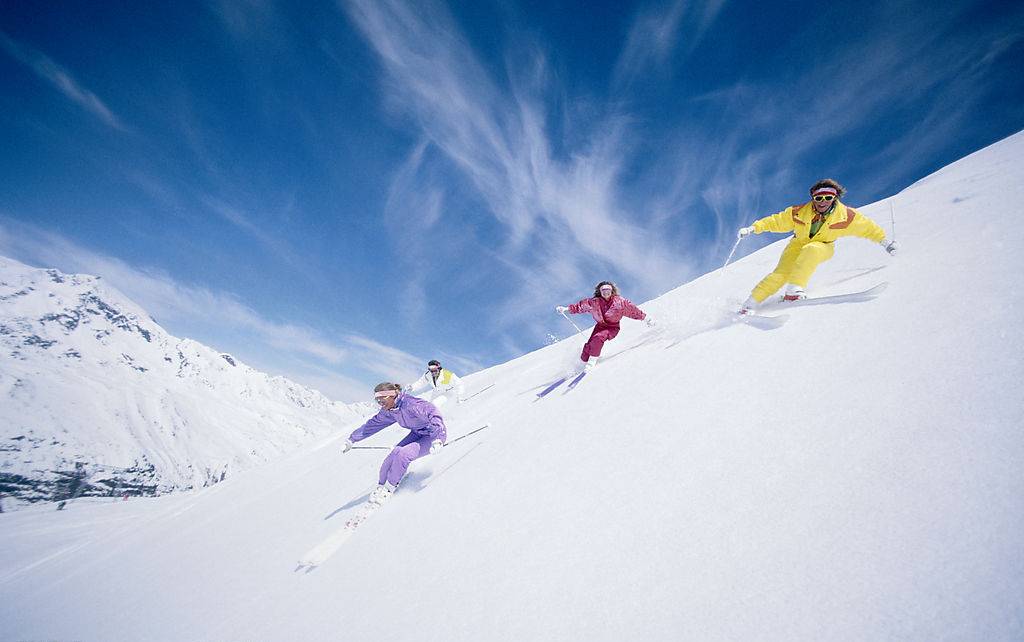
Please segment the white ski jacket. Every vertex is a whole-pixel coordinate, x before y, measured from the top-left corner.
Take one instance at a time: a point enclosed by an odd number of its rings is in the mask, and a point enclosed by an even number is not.
[[[420,378],[406,387],[407,391],[414,395],[419,391],[431,389],[434,397],[454,390],[460,403],[465,399],[464,390],[464,385],[459,377],[449,370],[442,368],[438,373],[436,377],[429,370]]]

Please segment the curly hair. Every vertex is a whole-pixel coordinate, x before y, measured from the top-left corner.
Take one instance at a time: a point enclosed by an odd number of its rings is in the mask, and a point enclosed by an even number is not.
[[[829,187],[836,190],[839,198],[842,198],[846,192],[846,188],[833,179],[828,178],[817,181],[810,189],[809,192],[812,195],[817,190],[822,187]]]
[[[605,285],[610,285],[612,288],[612,296],[618,296],[619,292],[617,287],[615,283],[610,281],[600,281],[595,287],[594,293],[594,297],[600,297],[600,288]]]

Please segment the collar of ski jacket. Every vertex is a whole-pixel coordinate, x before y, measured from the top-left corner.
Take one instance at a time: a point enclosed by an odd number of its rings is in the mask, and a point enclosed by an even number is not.
[[[393,412],[399,410],[404,402],[407,395],[403,392],[399,392],[396,398],[395,405],[388,411]]]
[[[817,233],[822,225],[835,210],[839,200],[834,200],[830,207],[820,214],[812,204],[812,210],[814,214],[811,222],[810,233],[810,237],[814,237]]]
[[[435,385],[445,385],[450,383],[453,373],[449,370],[443,368],[436,373],[429,372]]]
[[[832,241],[839,236],[845,235],[857,219],[862,218],[856,211],[837,200],[831,212],[827,214],[825,221],[819,228],[818,232],[823,236],[826,242]],[[813,208],[813,201],[800,205],[793,206],[791,212],[795,237],[807,239],[811,236],[811,224],[816,213]]]
[[[608,311],[612,309],[621,297],[617,295],[613,295],[607,299],[607,300],[600,296],[596,297],[598,307],[600,311],[603,322],[610,324],[618,323],[618,321],[609,321],[606,316]]]

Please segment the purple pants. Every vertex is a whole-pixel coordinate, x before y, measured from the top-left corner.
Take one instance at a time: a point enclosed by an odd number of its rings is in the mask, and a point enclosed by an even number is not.
[[[379,475],[379,484],[384,484],[386,481],[393,485],[398,485],[406,473],[411,462],[418,458],[428,454],[435,437],[423,436],[412,432],[395,446],[382,463]],[[444,443],[445,435],[443,434],[438,437]]]
[[[581,356],[581,360],[585,362],[592,356],[600,356],[604,343],[614,338],[620,332],[620,326],[617,324],[613,324],[598,323],[594,328],[590,337],[583,349]]]

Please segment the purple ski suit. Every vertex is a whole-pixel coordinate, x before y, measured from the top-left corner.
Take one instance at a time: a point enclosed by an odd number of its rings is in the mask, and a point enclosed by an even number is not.
[[[379,472],[379,484],[389,483],[395,486],[400,482],[412,461],[429,453],[431,445],[434,440],[446,441],[446,428],[442,417],[435,406],[428,401],[401,392],[397,398],[395,407],[390,410],[383,409],[350,434],[350,440],[354,443],[362,440],[397,422],[401,427],[411,430],[409,434],[398,443],[385,459]]]

